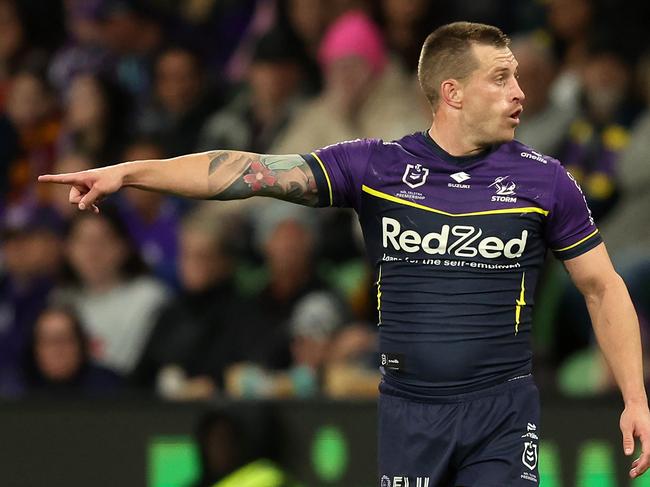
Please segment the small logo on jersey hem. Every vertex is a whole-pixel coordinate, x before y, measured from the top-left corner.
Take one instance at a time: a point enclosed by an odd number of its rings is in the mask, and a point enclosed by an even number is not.
[[[515,195],[516,183],[509,180],[509,175],[507,176],[499,177],[495,178],[494,182],[489,185],[488,188],[495,188],[496,194],[491,197],[492,202],[516,203],[518,199],[512,195]]]
[[[403,182],[411,188],[414,189],[421,186],[425,184],[427,178],[429,173],[429,169],[425,168],[421,164],[407,164],[402,179]]]
[[[447,186],[451,188],[464,189],[468,189],[472,186],[468,184],[461,184],[463,183],[471,178],[470,175],[464,172],[458,172],[450,175],[450,177],[457,183],[448,183]]]

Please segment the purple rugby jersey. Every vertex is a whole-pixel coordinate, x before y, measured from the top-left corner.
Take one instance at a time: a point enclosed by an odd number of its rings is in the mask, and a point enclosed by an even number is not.
[[[353,207],[359,215],[368,255],[377,270],[381,368],[386,386],[408,393],[431,395],[462,393],[531,373],[531,324],[535,289],[547,247],[561,260],[576,257],[602,242],[580,188],[559,162],[513,140],[477,156],[451,157],[424,132],[409,135],[397,141],[359,140],[332,145],[303,156],[315,174],[321,206]]]

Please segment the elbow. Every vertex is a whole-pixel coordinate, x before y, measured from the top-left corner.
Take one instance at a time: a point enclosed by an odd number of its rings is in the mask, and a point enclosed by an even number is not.
[[[621,276],[613,270],[605,274],[603,273],[595,273],[583,282],[579,283],[578,287],[588,302],[593,301],[600,301],[609,293],[621,290],[626,290],[626,286]]]

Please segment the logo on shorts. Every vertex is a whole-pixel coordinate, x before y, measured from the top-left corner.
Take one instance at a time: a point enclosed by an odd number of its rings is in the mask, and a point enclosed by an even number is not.
[[[392,487],[430,487],[430,477],[414,477],[416,478],[405,476],[394,476],[392,480]],[[381,479],[381,487],[391,487],[391,481],[388,476],[384,475]],[[413,480],[411,483],[411,478]]]
[[[407,164],[402,180],[406,184],[413,189],[414,189],[425,184],[427,177],[429,173],[429,169],[422,167],[422,164]]]
[[[534,470],[537,465],[538,457],[538,448],[536,443],[530,442],[524,442],[524,449],[522,455],[522,460],[523,464],[531,470]]]

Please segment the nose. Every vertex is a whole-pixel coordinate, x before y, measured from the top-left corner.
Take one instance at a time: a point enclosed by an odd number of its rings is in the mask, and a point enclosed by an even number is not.
[[[517,79],[514,77],[512,78],[514,81],[512,97],[513,95],[513,101],[515,101],[521,103],[525,100],[525,94],[521,88],[519,84]]]

